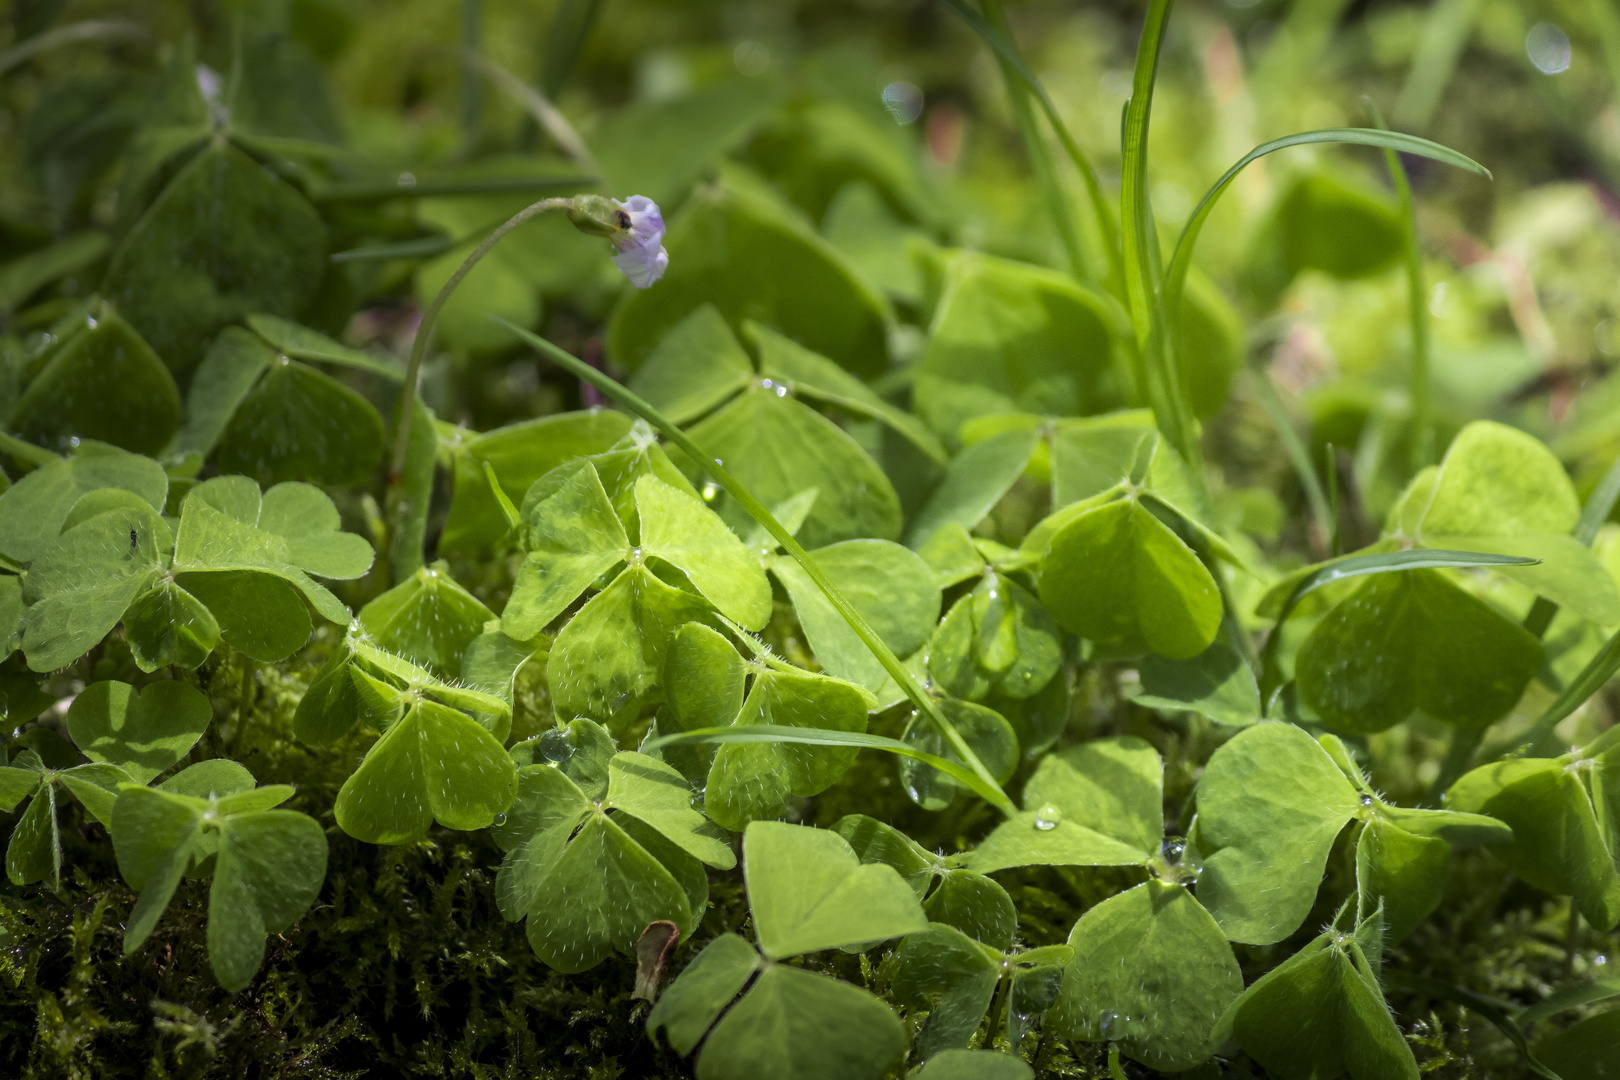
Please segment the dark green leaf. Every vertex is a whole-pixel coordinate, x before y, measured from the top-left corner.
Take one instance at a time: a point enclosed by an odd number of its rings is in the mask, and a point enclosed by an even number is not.
[[[1302,699],[1333,729],[1358,734],[1384,730],[1418,710],[1450,723],[1479,724],[1496,720],[1512,709],[1543,662],[1543,650],[1538,639],[1485,603],[1430,569],[1373,577],[1327,615],[1303,642],[1295,664]]]
[[[422,837],[435,821],[447,828],[469,830],[487,827],[512,801],[516,780],[514,765],[498,741],[481,725],[459,712],[430,701],[418,701],[384,733],[339,791],[333,810],[338,823],[349,834],[370,843],[403,843]]]
[[[321,281],[326,249],[326,230],[317,213],[294,189],[226,142],[198,152],[173,178],[115,250],[103,287],[108,298],[177,374],[189,373],[216,332],[227,323],[255,311],[295,318]]]
[[[929,341],[921,360],[916,383],[916,412],[948,442],[955,442],[963,422],[977,416],[1020,411],[1046,415],[1076,415],[1106,411],[1122,403],[1124,379],[1112,359],[1111,320],[1102,301],[1071,278],[1046,269],[975,253],[962,253],[949,262]]]
[[[755,376],[753,363],[713,304],[703,303],[668,331],[627,383],[631,389],[661,410],[673,423],[684,424],[697,419],[748,385]]]
[[[452,578],[447,564],[442,561],[416,571],[412,576],[371,601],[358,613],[359,624],[377,645],[431,671],[443,678],[453,678],[461,673],[465,653],[494,615],[487,607]]]
[[[907,534],[908,542],[914,549],[930,541],[941,528],[954,523],[970,530],[982,521],[1024,472],[1040,442],[1041,434],[1037,429],[1014,429],[997,434],[967,447],[950,462],[944,476],[910,526]]]
[[[847,433],[807,406],[785,395],[786,387],[753,386],[690,430],[691,439],[719,461],[757,498],[767,505],[780,503],[811,487],[819,493],[800,531],[799,540],[811,549],[844,540],[860,538],[899,539],[901,520],[899,500],[890,481],[872,459]],[[727,522],[740,531],[752,520],[727,495],[715,503]],[[702,464],[682,461],[682,466],[696,476]]]
[[[351,486],[368,480],[382,459],[383,420],[368,400],[328,375],[300,363],[282,358],[239,404],[218,441],[217,464],[222,471],[249,475],[265,486],[288,480],[313,480],[333,486]]]
[[[625,414],[594,409],[582,412],[563,413],[515,424],[478,435],[453,449],[455,491],[439,547],[446,552],[490,545],[508,532],[506,522],[488,487],[481,469],[486,462],[493,467],[507,497],[520,504],[532,483],[568,460],[605,451],[626,434],[632,424]]]
[[[174,378],[155,352],[129,324],[105,307],[98,307],[85,325],[51,355],[14,407],[12,422],[16,435],[64,451],[83,438],[96,438],[134,452],[152,454],[162,450],[180,424],[181,400]]]
[[[919,557],[901,546],[882,540],[850,540],[812,551],[810,555],[896,656],[909,656],[924,645],[940,613],[940,592],[931,570]],[[770,560],[770,571],[780,579],[793,603],[808,644],[824,671],[877,691],[889,677],[879,661],[831,605],[796,560],[780,556]]]
[[[705,787],[707,812],[721,825],[739,832],[751,821],[778,817],[791,797],[817,795],[838,779],[854,761],[855,751],[840,745],[816,746],[771,741],[757,744],[724,744],[716,755]],[[865,733],[869,698],[858,687],[844,681],[803,672],[770,668],[758,674],[733,724],[738,729],[760,726],[815,729],[840,733]]]
[[[54,544],[72,508],[84,494],[98,489],[116,488],[135,493],[157,512],[163,510],[169,479],[158,462],[102,444],[86,442],[72,457],[53,460],[27,475],[0,494],[0,554],[16,563],[18,568],[33,561]]]
[[[1127,1055],[1158,1070],[1176,1071],[1201,1063],[1214,1048],[1210,1040],[1218,1020],[1244,987],[1233,951],[1216,923],[1185,888],[1151,880],[1091,908],[1076,923],[1068,939],[1075,957],[1065,970],[1060,998],[1049,1020],[1055,1030],[1068,1037],[1088,1041],[1118,1043]]]

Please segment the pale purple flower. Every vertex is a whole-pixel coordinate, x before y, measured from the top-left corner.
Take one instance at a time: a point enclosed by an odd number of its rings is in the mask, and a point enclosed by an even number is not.
[[[668,255],[662,244],[665,228],[659,207],[650,199],[636,194],[618,205],[628,223],[613,241],[618,252],[612,260],[636,288],[646,289],[663,276],[668,264]]]

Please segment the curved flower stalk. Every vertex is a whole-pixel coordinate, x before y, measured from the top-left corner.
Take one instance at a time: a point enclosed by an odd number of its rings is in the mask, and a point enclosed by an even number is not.
[[[564,210],[575,227],[584,233],[609,239],[615,249],[613,261],[635,287],[645,289],[661,278],[669,262],[662,243],[665,229],[660,209],[652,199],[635,194],[622,202],[598,195],[546,198],[522,209],[494,231],[462,262],[424,312],[414,340],[404,379],[406,402],[415,399],[421,364],[439,312],[463,279],[507,234],[530,219],[552,210]],[[398,529],[408,513],[409,503],[401,485],[408,455],[414,408],[401,408],[388,478],[390,522]],[[402,561],[396,553],[394,572],[397,579],[410,575],[421,563],[421,552],[413,550]]]

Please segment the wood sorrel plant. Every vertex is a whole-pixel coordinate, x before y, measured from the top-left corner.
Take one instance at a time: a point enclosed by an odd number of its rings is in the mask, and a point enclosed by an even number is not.
[[[1620,735],[1564,726],[1620,669],[1620,595],[1600,531],[1620,494],[1618,464],[1582,500],[1561,458],[1536,435],[1493,419],[1440,423],[1417,222],[1400,152],[1490,177],[1460,152],[1379,126],[1311,131],[1262,142],[1217,179],[1166,244],[1153,208],[1148,134],[1172,4],[1148,3],[1122,123],[1118,206],[1014,40],[1000,3],[943,0],[995,55],[1067,271],[935,242],[953,234],[861,154],[889,136],[843,102],[769,88],[658,104],[582,139],[551,101],[573,60],[559,52],[542,93],[475,53],[465,67],[507,91],[570,156],[656,197],[600,195],[595,178],[495,171],[388,172],[344,150],[327,99],[295,96],[314,59],[243,16],[223,78],[177,45],[150,79],[113,198],[65,198],[61,230],[0,269],[8,309],[0,419],[0,690],[11,725],[0,770],[0,809],[12,815],[0,903],[0,993],[27,1024],[5,1028],[0,1057],[42,1077],[161,1018],[154,1071],[241,1072],[299,1016],[301,1056],[266,1073],[340,1067],[345,1039],[405,1070],[572,1069],[545,1032],[587,1024],[592,1053],[701,1079],[1213,1074],[1404,1080],[1444,1066],[1412,1019],[1416,1001],[1463,1006],[1500,1030],[1520,1067],[1555,1080],[1602,1076],[1616,1034],[1613,980],[1575,979],[1511,1006],[1432,958],[1478,898],[1447,892],[1450,868],[1570,919],[1566,952],[1620,924]],[[1412,339],[1400,484],[1376,539],[1315,564],[1255,542],[1205,445],[1244,351],[1242,318],[1193,264],[1200,233],[1242,170],[1274,152],[1315,143],[1381,148],[1402,210],[1321,184],[1386,233],[1404,279]],[[453,423],[492,356],[593,389],[618,408],[556,409],[481,431]],[[408,346],[355,348],[355,331],[405,287],[422,307]],[[1323,542],[1340,535],[1338,495],[1285,427]],[[414,1017],[465,1009],[461,1044],[420,1039],[394,1019],[409,984]],[[97,23],[0,55],[0,69],[109,30]],[[565,3],[554,31],[577,54],[596,5]],[[1072,207],[1043,119],[1085,188]],[[1525,1029],[1577,1008],[1591,1013],[1531,1044]],[[1280,243],[1290,276],[1328,263]],[[607,355],[563,348],[573,319]],[[1288,229],[1293,188],[1265,228]],[[269,1040],[238,1052],[238,1024]],[[690,147],[653,137],[684,122]],[[1273,423],[1287,412],[1262,371]]]

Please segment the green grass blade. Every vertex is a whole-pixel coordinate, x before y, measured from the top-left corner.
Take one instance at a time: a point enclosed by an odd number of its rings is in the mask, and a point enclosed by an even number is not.
[[[1620,668],[1620,631],[1617,631],[1592,658],[1578,676],[1569,683],[1526,734],[1501,751],[1486,756],[1493,758],[1525,751],[1532,747],[1553,731],[1557,724],[1570,715],[1594,694],[1598,692]]]
[[[867,733],[773,725],[750,725],[694,729],[648,740],[641,748],[646,751],[672,745],[740,743],[785,743],[877,749],[914,759],[941,771],[989,802],[996,803],[1001,789],[986,784],[981,777],[958,763],[927,753],[899,740]]]
[[[1527,1025],[1555,1015],[1566,1010],[1620,996],[1620,976],[1570,985],[1557,989],[1538,1004],[1528,1007],[1518,1014],[1517,1019],[1520,1024]]]
[[[1161,48],[1174,0],[1151,0],[1139,43],[1130,98],[1124,115],[1121,202],[1126,295],[1139,349],[1146,350],[1152,330],[1153,299],[1158,290],[1151,254],[1156,250],[1156,228],[1152,216],[1147,183],[1147,147],[1153,91]]]
[[[1184,226],[1165,278],[1166,306],[1168,310],[1177,310],[1193,250],[1203,225],[1223,194],[1237,176],[1252,162],[1277,151],[1303,145],[1333,143],[1385,148],[1428,158],[1489,178],[1490,171],[1469,157],[1435,142],[1412,135],[1369,128],[1337,128],[1298,133],[1262,144],[1241,158],[1209,189]]]
[[[491,316],[526,343],[652,425],[702,467],[723,488],[799,563],[831,604],[917,708],[928,717],[930,721],[982,783],[974,789],[1008,815],[1016,813],[1016,807],[985,766],[923,688],[791,534],[714,456],[703,451],[687,434],[646,401],[610,377],[535,334],[497,316]]]

